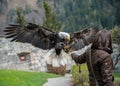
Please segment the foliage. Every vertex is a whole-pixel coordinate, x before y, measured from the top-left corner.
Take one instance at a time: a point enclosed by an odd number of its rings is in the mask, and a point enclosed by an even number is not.
[[[38,7],[43,10],[42,8],[44,8],[43,2],[45,1],[49,3],[49,7],[50,7],[54,8],[51,10],[54,11],[49,13],[51,14],[50,16],[47,12],[47,16],[49,17],[54,14],[57,16],[55,16],[61,23],[62,21],[62,25],[61,30],[68,32],[75,32],[80,30],[84,28],[94,27],[97,26],[97,27],[111,29],[117,25],[118,27],[120,24],[120,0],[36,0],[37,2]],[[5,11],[7,7],[7,0],[0,0],[0,13],[2,13],[4,12],[7,13],[7,11],[5,12]],[[26,13],[30,13],[31,8],[28,6]],[[55,25],[55,24],[49,21],[46,21],[48,22]],[[13,18],[10,16],[11,17],[6,19],[9,21],[8,19]],[[45,16],[45,22],[47,19],[47,17]],[[38,11],[40,10],[36,9],[36,13]],[[40,18],[43,17],[44,17],[44,16],[40,16]],[[51,19],[52,21],[52,18],[49,18],[48,20]],[[42,22],[38,22],[36,23],[40,23]],[[40,12],[42,12],[41,10]],[[48,26],[50,26],[49,24]]]
[[[120,44],[120,26],[115,26],[112,30],[112,38],[114,43]]]
[[[75,85],[76,86],[76,85],[79,86],[77,85],[82,86],[88,86],[88,72],[86,64],[82,64],[81,67],[81,72],[79,72],[79,66],[75,66],[75,64],[72,68],[72,74],[73,82]]]
[[[114,73],[115,77],[115,81],[114,81],[116,85],[116,86],[120,86],[120,73]]]
[[[8,24],[11,23],[16,23],[21,25],[25,25],[27,22],[27,21],[25,17],[26,15],[32,12],[32,8],[31,10],[30,7],[26,5],[24,9],[22,7],[18,7],[15,9],[13,9],[9,10],[8,14],[7,15],[6,21]]]
[[[118,50],[119,52],[115,57],[115,59],[113,67],[115,69],[117,64],[120,62],[120,26],[116,26],[112,29],[111,33],[112,31],[112,38],[114,44],[115,42],[118,46]]]
[[[43,24],[45,26],[49,28],[50,29],[52,29],[56,31],[59,31],[62,25],[60,23],[57,19],[56,15],[53,13],[49,5],[44,1],[43,3],[45,14],[45,20]]]
[[[111,29],[117,25],[118,27],[120,24],[120,0],[36,0],[37,2],[38,7],[43,10],[44,6],[45,6],[43,2],[45,1],[49,3],[49,6],[47,5],[50,9],[49,9],[50,11],[45,11],[48,14],[46,15],[45,13],[45,19],[44,24],[47,23],[50,27],[51,29],[53,23],[55,26],[55,23],[53,22],[54,18],[51,18],[51,15],[56,15],[55,18],[62,22],[61,30],[68,32],[75,32],[80,30],[84,28],[94,27],[97,26],[97,27]],[[8,4],[4,1],[8,1],[6,0],[1,0],[0,3],[3,3],[1,4],[0,5],[0,12],[5,12],[4,7],[4,3]],[[31,8],[27,7],[26,13],[30,13]],[[50,12],[51,11],[51,9],[50,7],[54,8],[52,9],[53,12]],[[40,10],[36,9],[36,12]],[[44,16],[40,16],[40,18],[43,17],[44,17]],[[38,22],[36,23],[40,23],[42,22]],[[61,25],[59,26],[58,24],[58,27],[60,27]],[[49,16],[49,12],[51,13],[50,14]],[[41,10],[40,12],[42,12]],[[10,18],[12,18],[11,16]],[[6,6],[7,7],[7,4]],[[50,19],[52,20],[49,20]]]
[[[74,65],[72,68],[72,74],[73,82],[75,85],[76,86],[89,86],[88,83],[89,79],[88,81],[88,72],[86,64],[81,64],[81,73],[79,73],[79,66]],[[115,86],[120,86],[120,73],[118,73],[114,72],[114,76],[115,78],[114,83],[117,85]]]
[[[19,6],[16,10],[16,16],[17,14],[16,22],[21,25],[24,26],[26,24],[25,15],[23,9],[20,7]]]
[[[87,28],[95,26],[102,28],[112,29],[115,25],[120,25],[120,0],[64,0],[66,1],[62,0],[62,1],[51,0],[54,1],[55,6],[54,4],[54,6],[56,14],[58,18],[61,22],[63,22],[64,25],[63,30],[69,32],[78,31],[84,28]]]
[[[0,70],[0,86],[42,86],[46,81],[47,83],[47,78],[60,77],[57,75],[48,73],[38,72],[40,73],[36,72],[30,72],[20,71],[6,70]]]

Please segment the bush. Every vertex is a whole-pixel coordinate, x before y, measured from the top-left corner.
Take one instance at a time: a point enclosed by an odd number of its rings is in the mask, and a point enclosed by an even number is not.
[[[115,26],[112,30],[112,38],[114,43],[120,44],[120,26]]]
[[[86,64],[82,64],[80,67],[81,67],[81,72],[79,72],[79,67],[80,66],[75,65],[73,66],[71,71],[74,85],[77,86],[89,86],[88,83],[88,72]]]
[[[120,86],[120,78],[116,78],[115,81],[115,86]]]
[[[79,66],[75,65],[73,66],[71,71],[73,80],[73,84],[75,84],[72,86],[76,85],[74,86],[89,86],[89,81],[88,72],[86,64],[82,64],[81,67],[81,71],[79,74]],[[115,86],[120,86],[120,73],[118,73],[114,72],[115,80],[114,79]]]
[[[115,82],[115,86],[120,86],[120,73],[114,73],[115,77],[115,81],[113,82]]]

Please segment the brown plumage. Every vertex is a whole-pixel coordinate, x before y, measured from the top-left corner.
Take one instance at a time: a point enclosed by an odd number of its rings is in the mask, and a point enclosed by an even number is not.
[[[7,38],[12,38],[11,41],[13,41],[25,43],[29,43],[36,47],[38,47],[42,49],[49,49],[54,48],[57,50],[55,47],[61,48],[60,50],[59,48],[60,52],[64,45],[60,45],[62,44],[66,44],[68,40],[69,38],[70,40],[69,34],[64,32],[58,32],[58,33],[47,28],[46,27],[37,25],[32,23],[29,23],[25,26],[15,25],[11,25],[7,26],[4,30],[6,37]],[[57,53],[57,54],[61,54],[59,53],[61,52]]]
[[[12,41],[14,41],[26,43],[30,43],[35,46],[43,49],[49,49],[53,47],[54,47],[54,38],[55,32],[52,31],[47,29],[46,27],[35,25],[37,24],[28,23],[28,24],[27,26],[13,25],[9,25],[9,26],[5,28],[4,33],[5,31],[6,38],[12,38],[11,42]]]

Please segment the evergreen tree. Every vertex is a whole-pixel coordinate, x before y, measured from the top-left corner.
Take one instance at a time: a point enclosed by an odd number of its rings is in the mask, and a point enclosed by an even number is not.
[[[55,4],[55,8],[57,8],[56,10],[56,14],[60,21],[63,22],[64,25],[63,30],[69,32],[77,31],[83,29],[83,28],[87,28],[96,26],[102,28],[111,29],[116,25],[120,25],[120,0],[67,0],[63,1],[60,1],[62,2],[56,1]]]
[[[48,28],[53,30],[58,31],[61,29],[62,24],[58,21],[56,16],[52,11],[49,5],[47,5],[49,4],[44,1],[43,3],[45,14],[45,20],[43,24],[44,26],[48,27]]]
[[[24,26],[25,25],[27,21],[25,19],[25,15],[23,9],[20,7],[16,9],[16,13],[17,17],[16,19],[16,23],[21,24],[19,25]]]

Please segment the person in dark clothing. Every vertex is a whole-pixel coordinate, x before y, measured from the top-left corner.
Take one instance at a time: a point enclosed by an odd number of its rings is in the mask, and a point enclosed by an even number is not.
[[[112,51],[112,46],[111,35],[109,31],[105,30],[100,30],[102,31],[97,32],[96,36],[93,38],[90,39],[92,40],[91,43],[92,43],[91,47],[86,50],[82,55],[78,55],[78,54],[73,52],[71,55],[72,59],[77,63],[81,64],[86,62],[88,67],[89,75],[89,82],[90,80],[89,85],[92,86],[114,86],[113,82],[114,80],[112,69],[113,69],[113,63],[112,59],[110,55],[111,54],[113,50]]]

